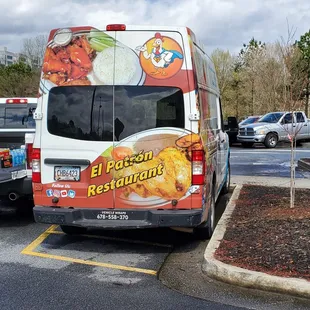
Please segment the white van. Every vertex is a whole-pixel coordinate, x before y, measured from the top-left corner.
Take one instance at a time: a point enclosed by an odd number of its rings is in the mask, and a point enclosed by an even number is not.
[[[40,82],[40,97],[35,115],[37,132],[34,143],[33,162],[34,215],[37,222],[59,224],[65,233],[82,233],[88,228],[118,229],[125,228],[172,227],[192,228],[203,238],[211,237],[214,227],[215,203],[220,193],[228,191],[230,179],[228,136],[224,132],[219,90],[214,66],[197,41],[192,31],[185,27],[127,26],[129,25],[108,25],[104,31],[91,27],[81,27],[52,30],[49,37]]]

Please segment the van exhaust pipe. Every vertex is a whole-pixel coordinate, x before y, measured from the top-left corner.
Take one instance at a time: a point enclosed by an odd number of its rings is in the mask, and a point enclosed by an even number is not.
[[[9,193],[8,197],[10,201],[16,201],[19,197],[20,196],[16,193],[14,192],[10,192],[12,193]]]

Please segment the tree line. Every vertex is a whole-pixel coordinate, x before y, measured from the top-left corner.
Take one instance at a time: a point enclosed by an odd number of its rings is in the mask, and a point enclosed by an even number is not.
[[[212,52],[211,57],[215,65],[221,94],[224,117],[235,116],[239,119],[249,115],[262,115],[270,111],[297,110],[304,110],[309,117],[310,69],[310,30],[301,36],[298,40],[294,39],[295,33],[294,29],[288,26],[286,40],[282,37],[274,43],[265,43],[252,38],[247,44],[243,44],[238,55],[234,55],[228,50],[217,49]],[[36,96],[38,92],[41,65],[43,60],[47,39],[46,35],[40,35],[23,41],[22,53],[28,61],[0,68],[0,97],[29,96]]]
[[[38,93],[39,81],[40,80],[41,66],[44,56],[47,39],[47,35],[39,35],[32,38],[28,38],[23,41],[23,46],[22,48],[20,62],[7,66],[0,65],[0,97],[36,97]]]
[[[310,67],[310,30],[301,36],[298,40],[294,40],[295,32],[293,28],[288,27],[288,32],[286,40],[282,37],[275,42],[266,44],[253,38],[248,43],[243,45],[238,55],[232,55],[229,50],[223,50],[217,49],[210,55],[213,61],[216,69],[220,91],[221,92],[224,117],[231,116],[235,116],[239,119],[251,115],[261,115],[271,112],[282,111],[303,110],[309,117]]]

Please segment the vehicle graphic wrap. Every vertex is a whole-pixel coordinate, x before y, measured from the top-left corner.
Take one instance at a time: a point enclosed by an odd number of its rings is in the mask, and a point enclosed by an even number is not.
[[[35,205],[51,206],[53,197],[58,197],[57,207],[117,208],[129,209],[140,208],[183,209],[202,208],[202,186],[192,186],[192,151],[204,149],[200,137],[193,128],[187,116],[190,112],[190,100],[196,101],[198,95],[194,85],[190,49],[185,47],[180,32],[150,31],[132,31],[106,32],[90,27],[56,29],[51,32],[47,46],[40,83],[40,99],[46,108],[47,126],[43,130],[46,137],[42,142],[41,160],[42,167],[42,185],[34,184]],[[88,160],[90,165],[44,164],[45,158],[59,158]],[[182,105],[182,118],[177,115],[177,105]],[[154,94],[155,87],[162,96],[157,98]],[[72,117],[66,121],[63,115],[68,115],[70,111]],[[123,112],[130,104],[133,108],[128,112]],[[139,92],[136,88],[143,89],[146,93]],[[176,95],[179,90],[182,100]],[[134,119],[141,114],[140,120]]]

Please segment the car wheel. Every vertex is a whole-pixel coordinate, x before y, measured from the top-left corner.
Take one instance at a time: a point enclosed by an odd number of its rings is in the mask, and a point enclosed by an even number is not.
[[[228,161],[227,173],[226,178],[224,185],[222,189],[222,193],[225,194],[227,194],[229,192],[230,184],[230,162]]]
[[[243,141],[242,146],[246,148],[251,148],[254,144],[255,143],[249,142],[244,142]]]
[[[211,197],[211,202],[210,209],[209,209],[207,221],[200,226],[196,227],[194,230],[194,234],[197,239],[202,240],[210,239],[214,231],[215,227],[215,204],[214,185],[213,187]]]
[[[74,226],[60,225],[61,230],[66,234],[70,235],[74,235],[85,234],[87,232],[87,228]]]
[[[275,148],[278,142],[278,137],[277,135],[273,133],[269,133],[269,135],[268,133],[265,139],[264,144],[266,148]]]

